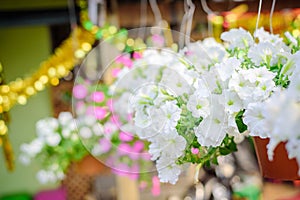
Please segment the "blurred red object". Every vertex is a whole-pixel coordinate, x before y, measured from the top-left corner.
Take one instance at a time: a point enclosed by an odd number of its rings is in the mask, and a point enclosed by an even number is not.
[[[59,188],[51,190],[42,191],[36,194],[34,198],[34,200],[64,200],[68,199],[66,197],[66,192],[64,188],[62,187]]]
[[[274,158],[272,162],[268,158],[267,151],[267,147],[266,147],[269,142],[269,139],[262,139],[258,137],[254,137],[254,142],[257,156],[260,167],[261,172],[263,177],[268,178],[270,178],[276,180],[299,180],[300,178],[298,174],[298,165],[296,161],[296,159],[288,159],[288,156],[285,148],[285,144],[284,143],[280,143],[276,148],[274,151]]]

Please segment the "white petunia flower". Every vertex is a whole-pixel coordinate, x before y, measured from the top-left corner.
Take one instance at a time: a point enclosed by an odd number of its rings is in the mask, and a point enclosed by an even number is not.
[[[186,146],[186,141],[182,136],[178,135],[177,131],[175,130],[174,130],[170,132],[162,132],[153,138],[151,141],[152,142],[149,147],[149,153],[150,153],[152,157],[150,159],[155,160],[160,157],[166,157],[176,159],[182,155]]]
[[[81,127],[79,131],[79,135],[84,139],[88,139],[92,137],[93,134],[90,128],[85,126],[83,127]]]
[[[294,45],[297,46],[298,45],[298,41],[292,36],[290,32],[285,32],[284,34],[289,41]]]
[[[233,57],[232,57],[230,58],[229,58],[223,62],[215,65],[216,71],[217,71],[219,75],[221,80],[224,81],[228,80],[232,75],[234,71],[235,70],[239,68],[241,63],[237,58]]]
[[[156,164],[156,167],[158,171],[158,176],[160,180],[160,182],[175,184],[178,180],[178,178],[181,172],[181,169],[182,167],[178,165],[173,161],[168,159],[169,158],[162,158],[158,160]]]
[[[269,136],[269,130],[267,127],[267,123],[264,114],[264,106],[263,104],[259,102],[260,103],[250,103],[246,109],[245,113],[244,114],[243,122],[248,126],[248,130],[250,131],[250,135],[253,136],[259,136],[263,138],[265,138]]]
[[[170,68],[166,68],[163,72],[163,74],[161,80],[159,84],[163,87],[168,89],[169,92],[170,90],[172,94],[175,94],[175,96],[179,96],[184,94],[185,93],[189,94],[191,92],[191,88],[184,76],[175,71]]]
[[[23,154],[20,155],[18,160],[24,165],[28,166],[31,162],[31,158],[27,155],[23,153]]]
[[[223,106],[218,102],[218,98],[216,95],[212,97],[210,116],[202,120],[199,126],[194,128],[195,134],[197,136],[197,140],[201,146],[210,146],[214,147],[219,146],[222,142],[226,135],[226,124],[227,124],[226,120],[227,117],[224,110],[224,106]]]
[[[265,64],[268,66],[272,66],[278,63],[278,61],[280,53],[280,48],[279,50],[276,46],[269,42],[262,42],[250,47],[248,54],[248,56],[255,65],[258,66]]]
[[[231,29],[231,30],[227,32],[223,32],[221,35],[221,39],[224,41],[229,43],[229,49],[233,49],[238,48],[243,49],[248,48],[248,47],[253,45],[254,43],[254,41],[250,33],[247,31],[241,28],[237,29]]]
[[[262,101],[269,97],[271,93],[275,88],[275,84],[273,80],[274,76],[276,75],[272,72],[269,71],[264,67],[260,68],[246,69],[240,69],[239,71],[235,71],[229,81],[228,86],[229,89],[236,92],[243,102],[244,106],[246,106],[250,103],[255,102]]]
[[[201,117],[206,118],[210,113],[210,106],[209,101],[208,99],[201,96],[202,95],[196,92],[190,96],[189,95],[189,99],[187,103],[187,109],[192,112],[193,117],[197,118]]]
[[[270,33],[266,31],[265,31],[263,27],[262,27],[258,29],[254,32],[254,37],[258,38],[259,40],[259,42],[265,42],[265,41],[273,43],[277,43],[282,42],[283,39],[277,34],[275,35]]]
[[[67,126],[66,128],[62,129],[62,134],[63,138],[67,139],[71,136],[72,132]]]
[[[155,109],[152,107],[146,107],[146,106],[142,108],[136,110],[134,118],[135,127],[136,126],[140,128],[145,128],[151,125],[152,123],[151,110]]]
[[[36,176],[39,182],[43,184],[45,184],[49,182],[49,183],[53,183],[57,181],[57,178],[53,171],[39,170],[41,171],[38,171]]]
[[[36,123],[36,130],[38,137],[45,137],[49,135],[52,135],[57,129],[59,125],[58,120],[54,118],[48,118],[40,120]]]
[[[242,101],[237,94],[238,93],[229,90],[225,90],[222,95],[224,98],[225,99],[220,98],[221,104],[224,105],[225,111],[231,114],[234,113],[238,112],[243,109],[243,105]]]
[[[58,117],[58,120],[60,124],[64,126],[68,124],[72,119],[73,121],[73,117],[71,113],[69,112],[61,112]]]
[[[186,59],[190,61],[194,65],[196,69],[200,74],[204,73],[208,71],[210,65],[221,62],[227,57],[227,53],[224,47],[220,44],[213,38],[207,38],[200,42],[200,41],[193,43],[188,44],[188,46],[183,49],[180,53],[184,55]]]
[[[98,123],[97,123],[93,125],[92,128],[93,132],[95,136],[102,136],[104,133],[104,128],[102,124]]]
[[[298,69],[299,72],[300,68],[300,51],[297,51],[296,53],[289,56],[287,61],[283,66],[281,71],[281,75],[282,74],[290,76]]]
[[[177,102],[175,101],[167,101],[165,104],[160,107],[160,108],[162,112],[160,116],[154,116],[161,119],[161,121],[165,122],[164,129],[167,130],[174,130],[180,117],[182,111],[183,110],[176,105]]]
[[[29,156],[31,157],[35,157],[38,153],[40,153],[44,146],[44,141],[39,138],[37,138],[35,139],[34,140],[30,142],[32,143],[26,144],[26,143],[21,145],[20,148],[21,151],[25,153]]]
[[[61,140],[61,136],[57,133],[50,135],[45,138],[45,141],[48,145],[53,147],[58,145],[59,144]]]

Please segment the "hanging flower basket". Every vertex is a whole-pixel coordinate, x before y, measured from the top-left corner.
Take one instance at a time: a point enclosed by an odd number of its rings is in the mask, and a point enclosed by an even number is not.
[[[110,169],[98,160],[92,156],[90,155],[88,155],[83,158],[83,159],[76,163],[74,163],[75,165],[75,169],[74,169],[76,173],[89,176],[95,176],[101,173],[109,173],[110,171]]]
[[[298,174],[298,165],[295,158],[293,159],[289,159],[287,153],[285,146],[285,143],[280,143],[276,148],[274,152],[274,157],[273,161],[268,160],[267,149],[267,144],[269,143],[269,139],[263,139],[259,137],[254,137],[254,142],[259,164],[261,172],[263,177],[268,178],[279,180],[295,180],[300,179],[300,177]]]
[[[92,185],[96,176],[100,174],[105,174],[110,172],[109,168],[107,167],[99,161],[92,156],[88,155],[78,162],[75,162],[70,165],[67,172],[64,182],[64,186],[66,187],[67,195],[67,199],[70,200],[80,200],[84,199],[86,195],[92,192]]]

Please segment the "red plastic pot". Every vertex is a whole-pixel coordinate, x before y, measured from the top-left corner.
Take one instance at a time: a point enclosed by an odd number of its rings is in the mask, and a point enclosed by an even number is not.
[[[269,139],[262,139],[259,137],[254,137],[254,143],[256,151],[256,153],[261,172],[263,177],[268,178],[279,180],[295,180],[300,179],[300,177],[298,174],[298,165],[296,159],[288,159],[287,151],[286,151],[285,147],[285,143],[280,143],[276,148],[274,151],[274,157],[273,161],[269,161],[267,154],[267,147],[266,147],[269,142]]]

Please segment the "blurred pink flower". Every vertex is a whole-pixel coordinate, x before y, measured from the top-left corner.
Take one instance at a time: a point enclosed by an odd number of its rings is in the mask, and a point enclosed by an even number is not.
[[[102,102],[105,98],[105,96],[103,92],[95,91],[97,92],[93,92],[91,95],[91,99],[95,102]]]
[[[118,147],[118,152],[120,156],[125,155],[129,155],[132,151],[132,149],[130,145],[125,143],[121,143]]]
[[[103,153],[104,153],[108,152],[111,148],[112,145],[110,140],[106,138],[103,138],[99,140],[99,144]]]
[[[119,137],[119,139],[123,142],[128,142],[133,140],[133,135],[130,133],[120,132]]]
[[[199,153],[199,149],[197,148],[192,147],[191,150],[192,154],[196,154],[195,155]]]
[[[144,148],[144,143],[141,141],[136,141],[133,146],[134,153],[135,152],[141,152]]]
[[[153,176],[152,179],[152,187],[151,192],[153,196],[157,196],[160,195],[160,182],[158,177],[157,176]]]
[[[106,109],[101,107],[94,107],[94,114],[96,118],[100,120],[104,119],[107,113]]]
[[[113,69],[112,70],[112,75],[115,79],[117,77],[121,70],[120,68],[115,68]]]
[[[131,68],[133,64],[132,60],[130,59],[129,55],[122,55],[120,56],[116,59],[117,64],[118,63],[122,63],[123,65],[129,67],[127,68]]]
[[[133,55],[134,60],[135,59],[139,59],[142,58],[142,54],[139,52],[134,52]]]
[[[73,89],[73,96],[78,99],[82,99],[86,97],[88,93],[88,92],[87,88],[83,85],[79,85],[81,84],[74,86]]]

